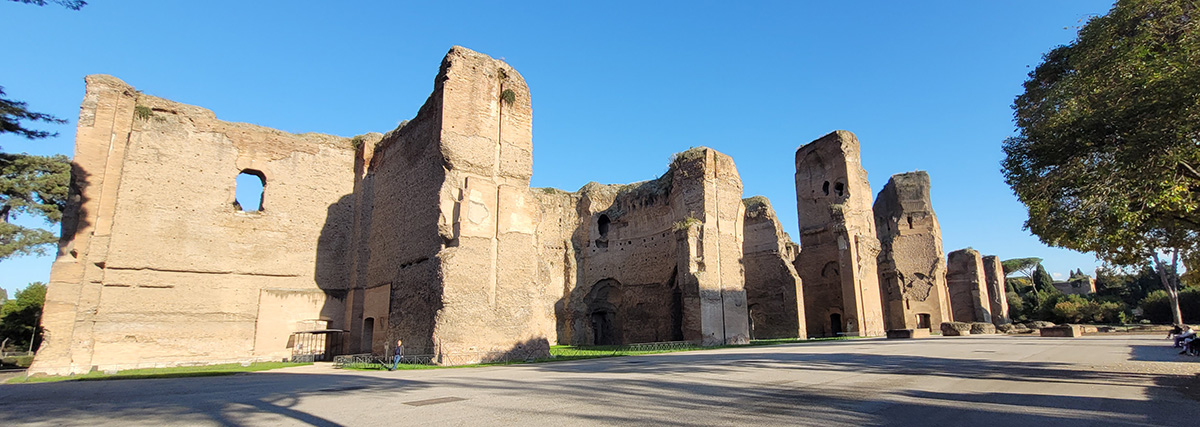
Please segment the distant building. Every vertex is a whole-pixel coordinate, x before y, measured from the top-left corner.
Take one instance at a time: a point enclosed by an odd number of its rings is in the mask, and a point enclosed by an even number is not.
[[[1074,294],[1083,295],[1096,293],[1095,278],[1079,273],[1073,274],[1070,280],[1052,283],[1054,287],[1064,294],[1070,295]]]

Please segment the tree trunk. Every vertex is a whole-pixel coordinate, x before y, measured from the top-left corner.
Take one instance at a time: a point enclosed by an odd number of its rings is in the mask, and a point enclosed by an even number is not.
[[[1169,271],[1167,265],[1161,260],[1156,251],[1153,256],[1160,280],[1169,297],[1174,326],[1183,324],[1179,302],[1178,290],[1179,284],[1179,278],[1177,273],[1179,250],[1172,250],[1172,261]]]

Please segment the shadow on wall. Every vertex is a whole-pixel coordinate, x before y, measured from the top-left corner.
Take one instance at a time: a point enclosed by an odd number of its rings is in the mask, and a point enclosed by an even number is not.
[[[328,207],[325,221],[317,241],[314,277],[317,287],[326,295],[317,320],[325,321],[328,329],[349,330],[346,320],[347,299],[350,289],[350,276],[351,234],[353,230],[354,199],[352,195],[344,195],[335,203]],[[353,352],[344,336],[341,340],[327,340],[327,351],[335,355]]]
[[[71,162],[71,175],[67,199],[64,206],[60,206],[62,213],[60,235],[58,245],[58,257],[69,253],[73,256],[78,256],[77,250],[74,246],[77,231],[83,229],[89,229],[91,225],[88,213],[81,209],[89,200],[80,190],[83,185],[88,179],[90,175],[76,163]]]
[[[56,259],[69,255],[74,259],[80,255],[80,251],[88,248],[76,248],[76,235],[79,230],[85,230],[91,227],[88,213],[81,208],[91,199],[82,194],[80,190],[85,184],[90,176],[77,162],[70,162],[70,178],[67,197],[64,201],[63,205],[59,206],[62,213],[60,233],[56,253]],[[45,309],[53,304],[42,304],[43,311],[38,315],[39,323],[36,338],[36,347],[40,353],[47,332],[54,334],[54,330],[45,330],[44,324],[46,320]],[[47,291],[48,302],[52,302],[54,298],[62,297],[58,294],[63,289],[59,287],[49,287]],[[58,278],[51,274],[51,283]],[[72,304],[76,301],[68,301]]]

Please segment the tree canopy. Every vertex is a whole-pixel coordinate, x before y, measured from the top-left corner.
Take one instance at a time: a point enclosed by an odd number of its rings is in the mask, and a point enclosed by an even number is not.
[[[5,93],[2,86],[0,86],[0,133],[14,133],[29,139],[36,139],[54,136],[58,134],[46,131],[27,128],[21,121],[38,121],[59,124],[67,123],[66,121],[47,114],[29,111],[26,103],[5,98]]]
[[[41,339],[41,328],[38,326],[47,288],[42,282],[35,282],[28,285],[25,289],[17,291],[14,298],[6,301],[0,306],[0,341],[7,340],[8,344],[20,349],[31,348],[29,340],[33,339],[32,348],[36,348]],[[37,332],[35,337],[35,327]]]
[[[87,4],[87,1],[77,0],[10,0],[17,2],[27,4],[33,4],[39,6],[44,6],[51,2],[72,10],[78,10]]]
[[[1053,286],[1053,278],[1039,262],[1035,268],[1035,272],[1031,279],[1033,283],[1035,290],[1045,292],[1046,292],[1058,289]]]
[[[61,219],[66,203],[70,180],[70,160],[63,155],[41,156],[0,152],[0,260],[16,255],[44,254],[57,239],[52,231],[15,224],[11,221],[21,215],[37,216],[51,224],[57,224]],[[31,140],[57,136],[55,132],[31,128],[29,122],[40,122],[65,125],[66,121],[52,115],[29,110],[27,103],[6,98],[4,90],[0,85],[0,134],[15,134]],[[86,5],[86,1],[62,0],[10,0],[22,3],[42,6],[53,2],[74,11]]]
[[[1075,42],[1052,49],[1030,75],[1013,106],[1018,135],[1004,141],[1004,178],[1030,212],[1025,227],[1047,244],[1096,254],[1099,258],[1114,265],[1142,265],[1152,261],[1164,274],[1164,285],[1173,295],[1178,286],[1178,259],[1198,256],[1200,221],[1200,37],[1196,0],[1120,0],[1107,15],[1093,18],[1082,27]],[[1168,254],[1170,262],[1160,259],[1159,254]]]
[[[1032,279],[1038,265],[1042,262],[1042,258],[1032,257],[1025,258],[1017,258],[1001,261],[1002,267],[1006,277],[1007,276],[1013,273],[1020,273],[1027,278]]]
[[[70,161],[63,155],[46,156],[0,153],[0,260],[15,255],[44,254],[57,239],[53,232],[43,229],[22,226],[11,222],[19,215],[29,215],[39,217],[52,224],[59,223],[66,205],[70,178]]]

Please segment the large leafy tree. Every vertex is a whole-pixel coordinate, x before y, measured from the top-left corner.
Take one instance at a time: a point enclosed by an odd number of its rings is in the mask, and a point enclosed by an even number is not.
[[[1181,260],[1200,257],[1200,116],[1200,27],[1197,0],[1119,0],[1108,15],[1092,18],[1080,30],[1074,43],[1052,49],[1030,75],[1013,106],[1018,135],[1005,140],[1003,168],[1006,180],[1030,212],[1026,227],[1048,245],[1094,253],[1109,264],[1125,266],[1153,265],[1171,299],[1176,323],[1181,321],[1178,305],[1179,268]]]
[[[39,323],[47,287],[42,282],[35,282],[28,285],[25,289],[17,291],[13,299],[5,301],[0,307],[0,340],[11,346],[22,349],[36,348],[41,339],[42,332]]]
[[[27,4],[32,4],[40,6],[43,6],[49,3],[55,3],[72,10],[78,10],[87,4],[87,1],[77,0],[10,0],[17,2]]]
[[[51,224],[59,223],[66,201],[70,178],[70,162],[64,155],[38,156],[0,152],[0,260],[15,255],[44,254],[57,239],[52,231],[15,224],[11,221],[22,215],[37,216]],[[32,124],[39,122],[63,125],[66,121],[48,114],[31,111],[25,102],[8,99],[0,85],[0,135],[12,134],[32,140],[56,136],[57,133],[34,128]],[[74,11],[86,5],[86,1],[58,0],[10,0],[22,3],[42,6],[53,2]]]
[[[1017,258],[1005,260],[1001,262],[1005,277],[1014,273],[1018,273],[1022,276],[1032,281],[1036,272],[1037,268],[1042,262],[1042,258],[1032,257],[1025,258]]]
[[[70,162],[64,155],[36,156],[24,154],[0,153],[0,221],[0,260],[15,255],[44,254],[58,238],[49,230],[18,225],[10,221],[20,215],[30,215],[42,218],[52,224],[60,222],[67,198],[70,178]]]

